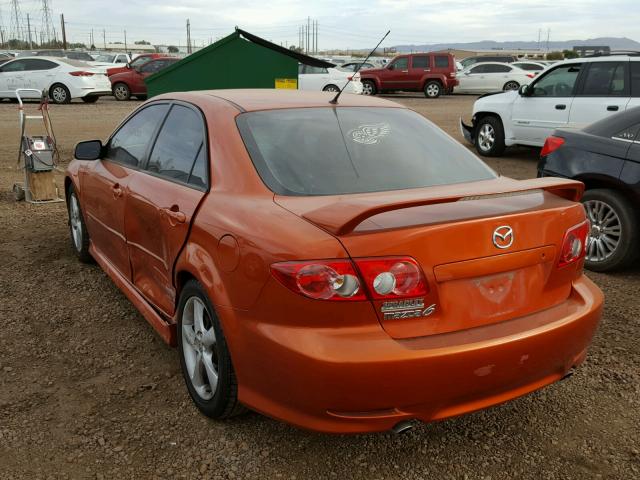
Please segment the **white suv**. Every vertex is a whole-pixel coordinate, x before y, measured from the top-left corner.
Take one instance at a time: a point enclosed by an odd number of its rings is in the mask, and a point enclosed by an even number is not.
[[[500,156],[508,146],[519,145],[542,147],[546,139],[557,128],[579,129],[607,116],[634,106],[640,106],[640,56],[624,55],[611,55],[568,60],[555,64],[540,74],[528,85],[524,85],[517,91],[491,93],[479,97],[474,105],[471,127],[460,122],[463,135],[469,141],[474,144],[479,154],[486,156]]]

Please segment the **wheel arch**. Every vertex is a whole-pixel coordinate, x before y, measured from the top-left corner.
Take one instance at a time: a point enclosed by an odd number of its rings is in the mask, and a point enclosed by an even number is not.
[[[502,126],[504,134],[504,141],[507,146],[511,145],[511,142],[509,142],[509,138],[511,135],[511,130],[506,130],[509,126],[498,112],[488,111],[479,111],[474,114],[472,119],[473,131],[473,138],[475,139],[476,132],[478,123],[484,118],[491,116],[496,117],[500,122]]]
[[[610,189],[618,192],[629,202],[634,203],[640,201],[640,196],[631,189],[628,185],[616,178],[603,175],[592,175],[587,174],[583,175],[578,175],[572,178],[582,182],[585,184],[585,191],[597,189]]]
[[[439,83],[442,89],[444,89],[444,83],[445,85],[444,79],[442,75],[437,76],[439,77],[427,76],[425,76],[421,82],[420,85],[420,90],[424,90],[425,87],[427,83],[431,81],[435,81]]]

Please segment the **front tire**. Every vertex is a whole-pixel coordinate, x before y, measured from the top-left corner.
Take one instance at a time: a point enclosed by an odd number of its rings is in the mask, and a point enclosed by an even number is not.
[[[113,85],[113,95],[117,101],[126,101],[130,99],[131,95],[130,88],[124,83],[120,82]]]
[[[504,138],[504,130],[501,122],[496,116],[485,116],[480,119],[476,127],[475,140],[475,145],[476,149],[480,155],[490,157],[498,156],[502,155],[505,149]]]
[[[630,265],[638,257],[638,244],[640,232],[640,226],[638,216],[627,199],[618,192],[610,189],[594,189],[585,191],[582,201],[588,218],[591,224],[591,228],[587,244],[585,266],[591,270],[601,272],[621,269]]]
[[[71,100],[71,96],[69,91],[67,87],[61,84],[53,84],[49,90],[49,96],[52,102],[56,104],[69,104]]]
[[[67,195],[68,225],[69,224],[71,242],[77,257],[82,263],[91,263],[93,260],[89,252],[89,248],[90,240],[79,201],[72,185],[68,190]]]
[[[431,99],[437,98],[441,95],[443,90],[442,85],[437,81],[433,80],[427,82],[424,87],[424,93],[427,98],[433,98]]]
[[[363,80],[362,82],[363,90],[362,94],[365,95],[372,95],[370,96],[376,95],[377,91],[376,86],[374,82],[370,80]]]
[[[178,310],[179,316],[177,334],[177,341],[182,371],[187,389],[197,408],[206,416],[217,419],[229,418],[241,413],[245,410],[237,399],[238,386],[230,355],[221,326],[212,304],[202,286],[196,280],[189,280],[181,292]]]

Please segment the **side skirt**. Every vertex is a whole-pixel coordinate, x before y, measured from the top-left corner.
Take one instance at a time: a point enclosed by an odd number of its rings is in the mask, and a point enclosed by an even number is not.
[[[92,242],[88,251],[104,271],[131,302],[147,321],[158,333],[165,342],[172,347],[176,347],[176,324],[168,322],[161,317],[155,309],[151,306],[131,283],[131,282],[112,266],[105,256],[95,249]]]

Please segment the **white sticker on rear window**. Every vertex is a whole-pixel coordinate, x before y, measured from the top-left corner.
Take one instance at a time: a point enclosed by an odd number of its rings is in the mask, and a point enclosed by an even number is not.
[[[387,123],[380,123],[378,124],[361,125],[356,128],[349,131],[348,134],[354,142],[367,145],[378,144],[382,138],[390,133],[391,129],[390,125]]]

